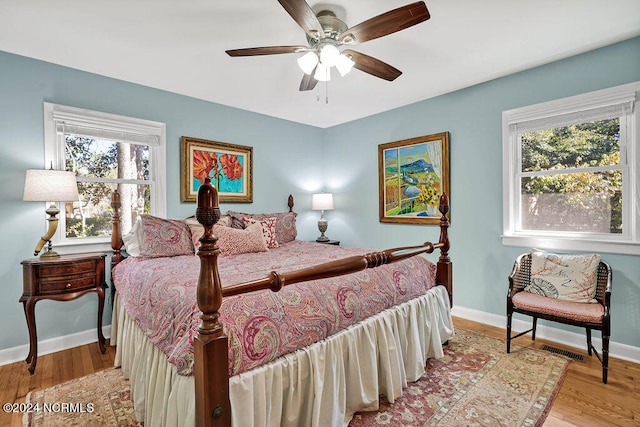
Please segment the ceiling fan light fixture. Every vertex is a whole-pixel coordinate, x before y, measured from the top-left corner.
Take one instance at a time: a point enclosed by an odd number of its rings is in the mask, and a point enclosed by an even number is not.
[[[315,75],[314,73],[314,78],[318,81],[330,81],[331,79],[330,71],[330,67],[320,62],[316,68]]]
[[[351,70],[355,64],[355,62],[348,56],[344,54],[340,54],[336,63],[336,67],[339,72],[341,76],[344,76],[351,71]]]
[[[310,75],[313,71],[319,61],[317,54],[312,51],[310,51],[301,57],[297,59],[298,64],[301,69],[305,74]]]
[[[306,34],[308,46],[269,46],[227,50],[228,55],[234,57],[301,53],[298,63],[304,74],[299,87],[300,92],[313,89],[319,81],[328,81],[331,77],[331,69],[334,65],[342,76],[346,75],[354,67],[363,72],[391,82],[403,73],[399,70],[373,57],[350,49],[343,48],[343,46],[361,43],[380,38],[408,28],[430,19],[430,14],[424,1],[419,0],[375,16],[350,27],[329,9],[321,9],[317,12],[308,4],[308,0],[278,0],[280,4]],[[329,7],[329,4],[319,4],[315,7]],[[346,14],[343,8],[339,7],[342,16]]]
[[[340,53],[338,49],[335,45],[331,44],[326,44],[321,48],[320,53],[320,61],[325,65],[329,67],[335,66],[338,60]]]

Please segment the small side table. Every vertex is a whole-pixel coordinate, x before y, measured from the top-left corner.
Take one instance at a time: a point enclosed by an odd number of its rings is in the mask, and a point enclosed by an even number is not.
[[[37,301],[46,299],[60,301],[68,301],[76,299],[90,292],[96,292],[98,296],[98,313],[97,326],[98,344],[102,353],[106,353],[105,340],[102,331],[102,319],[104,304],[105,291],[108,287],[105,280],[105,261],[106,255],[102,253],[63,255],[52,258],[35,258],[22,261],[23,269],[23,293],[19,300],[23,305],[29,333],[29,353],[25,361],[30,364],[29,371],[33,376],[37,361],[37,335],[35,317],[35,305]]]
[[[323,244],[336,245],[336,246],[340,245],[340,241],[338,240],[319,241],[318,241],[317,240],[314,242]]]

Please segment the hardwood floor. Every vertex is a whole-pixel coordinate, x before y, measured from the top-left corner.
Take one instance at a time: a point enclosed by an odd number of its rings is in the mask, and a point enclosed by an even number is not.
[[[569,365],[568,373],[544,425],[565,427],[570,426],[582,427],[589,426],[640,426],[640,365],[612,358],[610,362],[609,381],[607,385],[601,383],[601,367],[595,356],[589,357],[585,351],[538,339],[533,343],[528,335],[517,339],[515,344],[539,348],[546,344],[565,350],[584,355],[584,362],[572,361]],[[103,355],[99,351],[97,343],[83,346],[39,357],[35,374],[30,376],[25,363],[21,362],[0,366],[0,402],[5,403],[22,403],[29,391],[50,387],[112,366],[115,355],[115,347],[107,347],[107,353]],[[505,335],[505,330],[454,317],[454,324],[458,327],[503,339]],[[22,426],[21,414],[8,414],[3,411],[0,415],[0,426]]]
[[[0,366],[0,403],[23,403],[28,392],[49,387],[102,370],[112,367],[115,356],[115,347],[108,346],[105,354],[100,353],[97,342],[46,355],[39,355],[34,375],[29,375],[27,363],[21,362]],[[22,413],[7,413],[3,410],[0,414],[0,426],[22,426]]]

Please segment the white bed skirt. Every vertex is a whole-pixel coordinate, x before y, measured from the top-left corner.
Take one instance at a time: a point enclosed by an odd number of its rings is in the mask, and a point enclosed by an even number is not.
[[[444,287],[436,286],[423,296],[382,312],[322,341],[247,372],[231,377],[229,381],[233,426],[347,426],[356,411],[378,410],[379,395],[383,393],[391,403],[400,396],[407,383],[416,381],[423,375],[428,357],[443,357],[442,344],[454,336],[454,332],[448,296]],[[174,366],[167,362],[165,355],[148,340],[141,330],[125,313],[116,297],[113,314],[111,342],[117,345],[115,365],[121,367],[125,378],[129,379],[138,420],[149,426],[195,426],[194,378],[178,375]]]

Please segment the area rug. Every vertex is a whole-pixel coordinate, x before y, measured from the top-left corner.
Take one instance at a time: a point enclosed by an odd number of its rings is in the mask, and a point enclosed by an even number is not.
[[[506,354],[504,341],[456,328],[456,335],[445,348],[445,358],[429,360],[427,373],[418,381],[407,386],[402,397],[390,404],[382,397],[378,411],[356,414],[349,427],[385,426],[389,427],[432,426],[541,426],[565,377],[569,359],[552,353],[513,345],[511,354]],[[27,395],[27,403],[40,405],[64,402],[77,405],[53,411],[39,411],[25,414],[24,426],[138,426],[135,420],[128,382],[123,379],[119,369],[110,369]]]
[[[132,400],[128,381],[124,380],[120,369],[111,368],[55,386],[38,391],[30,392],[26,397],[26,406],[32,410],[23,414],[23,426],[43,427],[84,426],[90,427],[117,426],[142,426],[142,423],[136,423]]]
[[[445,358],[429,360],[426,374],[418,381],[407,386],[402,397],[390,404],[382,397],[378,412],[357,413],[348,427],[383,426],[389,427],[432,426],[541,426],[544,421],[563,382],[570,359],[543,351],[511,345],[511,353],[507,355],[505,341],[456,328],[456,334],[445,350]]]

